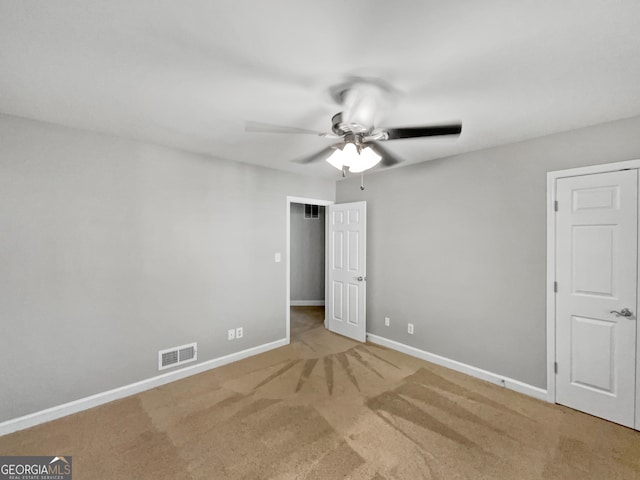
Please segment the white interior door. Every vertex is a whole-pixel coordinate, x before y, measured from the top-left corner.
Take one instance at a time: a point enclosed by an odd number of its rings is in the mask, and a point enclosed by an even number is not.
[[[557,364],[556,387],[556,402],[630,427],[634,426],[635,407],[637,302],[638,198],[638,174],[636,169],[558,179],[556,186],[557,211],[556,218],[556,358]],[[629,316],[616,314],[611,311],[623,312]]]
[[[328,209],[328,244],[328,308],[329,330],[362,342],[366,341],[366,201],[342,204],[330,205]]]

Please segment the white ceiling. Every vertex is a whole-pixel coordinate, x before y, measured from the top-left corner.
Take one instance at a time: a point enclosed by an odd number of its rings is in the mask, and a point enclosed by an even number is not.
[[[250,120],[329,131],[331,116],[339,111],[327,91],[350,75],[376,77],[391,83],[399,92],[394,108],[387,112],[384,126],[410,126],[462,119],[464,132],[458,139],[436,138],[389,141],[384,145],[408,164],[640,114],[640,0],[622,0],[350,1],[145,0],[0,0],[0,111],[7,113],[209,154],[216,157],[304,173],[338,176],[338,172],[324,162],[306,167],[291,162],[335,142],[314,136],[245,133],[244,122]]]

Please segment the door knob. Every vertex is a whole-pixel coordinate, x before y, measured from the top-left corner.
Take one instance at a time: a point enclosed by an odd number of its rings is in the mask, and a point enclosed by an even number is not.
[[[355,279],[360,282],[365,281],[366,281],[366,277],[360,276],[359,276]]]
[[[615,313],[617,317],[618,316],[621,316],[628,317],[632,316],[632,312],[627,308],[623,308],[620,312],[613,310],[609,312],[611,313]]]

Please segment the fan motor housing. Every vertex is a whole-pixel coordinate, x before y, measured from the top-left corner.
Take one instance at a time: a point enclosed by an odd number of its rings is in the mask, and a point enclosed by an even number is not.
[[[365,134],[369,132],[368,128],[358,124],[353,123],[347,124],[343,122],[343,115],[341,111],[332,117],[332,131],[337,135],[343,136],[350,133],[355,134]]]

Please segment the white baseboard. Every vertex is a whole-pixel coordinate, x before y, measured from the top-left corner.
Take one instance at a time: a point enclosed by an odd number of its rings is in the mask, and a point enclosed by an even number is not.
[[[547,390],[537,387],[475,367],[412,347],[389,339],[368,333],[366,338],[371,342],[441,366],[475,377],[544,401],[549,401]]]
[[[222,366],[236,361],[287,345],[288,343],[286,339],[279,340],[213,359],[174,371],[166,373],[147,379],[50,408],[0,423],[0,436],[28,428],[119,399],[129,396],[178,380]]]
[[[291,306],[324,306],[325,304],[325,300],[291,300],[290,303]]]

